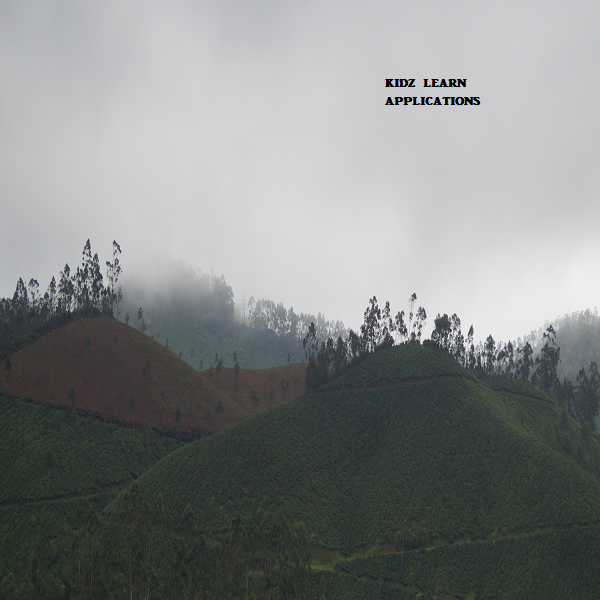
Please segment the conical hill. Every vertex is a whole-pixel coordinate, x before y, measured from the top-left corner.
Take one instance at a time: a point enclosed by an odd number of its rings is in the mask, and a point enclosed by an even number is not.
[[[599,522],[600,472],[598,462],[600,447],[595,433],[585,439],[580,428],[571,418],[561,427],[561,410],[529,383],[504,380],[476,381],[444,351],[418,345],[406,345],[379,351],[329,385],[254,416],[233,427],[182,448],[164,458],[139,478],[142,493],[151,501],[160,493],[177,519],[191,502],[200,531],[211,532],[227,527],[235,513],[250,514],[257,511],[303,521],[323,547],[349,553],[410,526],[424,540],[448,542],[550,528],[572,527]]]

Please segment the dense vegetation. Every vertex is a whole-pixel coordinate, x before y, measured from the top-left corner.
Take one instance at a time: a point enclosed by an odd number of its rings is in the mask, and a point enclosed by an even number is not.
[[[4,598],[19,598],[30,597],[56,599],[81,598],[140,598],[159,597],[172,599],[213,598],[232,598],[277,599],[306,597],[310,580],[308,537],[303,525],[292,526],[285,520],[266,523],[258,516],[243,520],[237,515],[225,529],[209,541],[197,532],[191,505],[175,523],[159,494],[152,504],[141,498],[137,483],[133,482],[129,489],[119,495],[115,509],[108,518],[102,516],[94,503],[78,509],[75,529],[65,522],[53,544],[45,545],[39,534],[37,519],[31,518],[27,525],[27,554],[19,561],[11,535],[4,536],[3,558],[0,562],[2,580],[0,594]]]
[[[592,599],[597,597],[600,586],[600,569],[597,558],[600,554],[600,530],[597,526],[538,532],[529,535],[498,537],[485,541],[469,542],[401,553],[393,553],[338,562],[338,569],[347,576],[337,577],[334,589],[329,590],[326,577],[318,585],[327,599],[342,598],[349,600],[368,597],[360,587],[374,590],[384,598],[416,599],[418,592],[432,598],[493,598],[499,600],[512,600],[522,598],[541,600],[571,598]]]
[[[0,394],[0,458],[0,539],[9,532],[14,538],[20,553],[25,543],[27,524],[33,516],[41,526],[40,536],[56,536],[65,518],[73,528],[77,509],[93,501],[103,508],[123,486],[127,485],[160,459],[182,445],[178,440],[153,434],[147,428],[136,432],[92,419],[82,419],[69,408],[48,407],[6,398]]]

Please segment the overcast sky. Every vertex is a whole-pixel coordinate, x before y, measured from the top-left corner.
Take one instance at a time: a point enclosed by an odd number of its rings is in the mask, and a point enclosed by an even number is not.
[[[0,295],[13,295],[17,278],[37,278],[43,290],[67,262],[75,268],[87,237],[103,263],[109,259],[113,238],[120,242],[125,273],[156,252],[226,276],[238,303],[243,296],[266,297],[302,312],[320,312],[358,328],[370,296],[404,310],[413,291],[428,312],[427,335],[437,312],[459,313],[465,330],[473,322],[478,340],[491,332],[497,341],[516,338],[561,314],[599,305],[600,183],[599,152],[600,43],[598,2],[287,1],[50,1],[0,0]],[[480,106],[385,106],[387,96],[479,96]],[[465,89],[424,90],[423,78],[467,78]],[[415,78],[416,89],[385,89],[385,78]]]

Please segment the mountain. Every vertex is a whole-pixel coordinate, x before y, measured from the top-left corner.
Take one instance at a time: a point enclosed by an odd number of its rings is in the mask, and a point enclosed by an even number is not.
[[[123,420],[134,420],[141,425],[146,419],[150,426],[177,428],[176,413],[179,406],[181,413],[181,428],[189,432],[216,432],[233,424],[268,406],[289,400],[303,393],[305,364],[293,364],[269,370],[241,370],[234,389],[234,369],[223,368],[220,373],[210,369],[199,373],[163,345],[127,325],[109,317],[98,317],[78,320],[41,336],[31,345],[10,357],[11,368],[1,388],[4,394],[33,398],[37,402],[56,402],[70,405],[69,391],[72,383],[74,387],[76,407],[93,409],[108,417]],[[132,395],[134,399],[133,411],[129,402]]]
[[[341,377],[288,403],[266,410],[217,434],[185,446],[162,459],[138,479],[142,495],[151,502],[159,495],[177,519],[190,502],[200,531],[210,535],[226,529],[236,513],[302,521],[312,536],[315,555],[325,573],[314,577],[315,592],[329,598],[363,598],[382,590],[391,598],[407,598],[428,593],[464,598],[564,597],[583,598],[599,585],[600,447],[597,435],[584,431],[543,394],[527,382],[495,378],[476,380],[443,350],[412,344],[380,350]],[[556,590],[568,591],[568,595],[556,596]]]

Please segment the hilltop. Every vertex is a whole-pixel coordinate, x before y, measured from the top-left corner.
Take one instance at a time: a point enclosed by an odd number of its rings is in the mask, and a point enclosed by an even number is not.
[[[140,491],[150,502],[160,493],[174,515],[181,515],[190,502],[200,530],[211,535],[226,528],[238,510],[243,515],[259,514],[304,521],[320,559],[344,571],[337,597],[366,597],[357,592],[369,577],[408,593],[389,597],[406,597],[429,590],[436,569],[456,569],[458,549],[489,567],[473,573],[470,580],[446,578],[447,592],[464,597],[475,589],[473,597],[515,597],[521,594],[525,569],[520,562],[513,582],[508,573],[497,581],[495,541],[517,541],[518,555],[526,561],[534,548],[554,566],[547,572],[554,580],[553,589],[570,589],[555,551],[568,537],[575,546],[586,538],[586,556],[599,554],[600,445],[595,434],[585,434],[573,419],[564,417],[552,400],[525,381],[476,380],[442,350],[411,344],[378,351],[340,378],[283,405],[267,410],[211,437],[189,444],[164,458],[139,478]],[[600,576],[596,566],[585,569],[577,586],[588,586]],[[387,565],[392,558],[413,566],[401,572]],[[501,584],[506,592],[486,595],[480,590]],[[364,557],[361,569],[341,556]],[[436,553],[418,554],[426,547],[436,546]],[[565,562],[586,560],[582,554]],[[385,565],[377,556],[386,556]]]
[[[199,373],[163,345],[131,327],[106,316],[83,318],[38,337],[34,343],[10,357],[11,367],[8,381],[1,382],[3,394],[33,398],[37,402],[56,402],[70,405],[69,388],[73,383],[77,407],[96,410],[104,415],[126,420],[169,428],[177,427],[176,410],[180,407],[182,429],[203,432],[216,432],[232,425],[265,408],[294,398],[303,392],[305,364],[290,364],[276,369],[240,371],[234,393],[234,370],[226,367],[219,373],[211,369]],[[129,406],[130,393],[135,398],[134,411]]]

